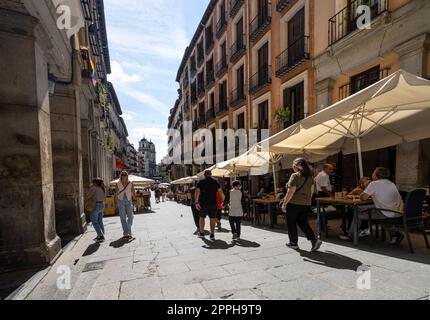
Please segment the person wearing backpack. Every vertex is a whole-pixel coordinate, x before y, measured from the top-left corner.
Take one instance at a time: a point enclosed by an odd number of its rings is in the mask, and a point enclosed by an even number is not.
[[[295,250],[299,250],[298,241],[298,234],[297,225],[304,232],[307,238],[312,244],[312,252],[318,251],[322,244],[322,242],[316,238],[315,234],[309,224],[308,218],[311,211],[312,194],[312,190],[314,182],[312,170],[307,161],[302,158],[298,158],[293,163],[293,167],[294,173],[291,177],[287,185],[288,190],[282,205],[282,210],[287,216],[287,223],[290,242],[286,245]]]
[[[94,202],[93,208],[91,211],[90,218],[93,226],[98,236],[93,241],[100,242],[105,242],[105,230],[103,222],[104,210],[105,206],[104,203],[106,195],[106,190],[104,182],[101,178],[94,179],[91,187],[88,192],[88,198],[92,198]]]
[[[128,239],[132,239],[132,228],[134,216],[133,213],[133,202],[135,198],[135,192],[134,188],[133,183],[129,181],[129,176],[127,172],[123,171],[117,184],[115,196],[116,202],[119,208],[119,213],[123,230],[123,234],[124,238]]]

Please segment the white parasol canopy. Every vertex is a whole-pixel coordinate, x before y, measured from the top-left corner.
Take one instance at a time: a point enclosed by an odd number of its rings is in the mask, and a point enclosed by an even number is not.
[[[382,148],[419,140],[430,137],[430,81],[421,78],[400,69],[390,76],[347,98],[311,116],[273,137],[270,146],[270,151],[290,155],[300,155],[305,154],[321,156],[328,156],[342,152],[346,154],[357,153],[359,158],[360,175],[363,176],[362,152],[376,150]],[[284,135],[285,139],[278,139]]]
[[[135,187],[141,188],[145,188],[153,185],[155,182],[154,180],[146,178],[133,175],[129,175],[129,181],[132,182]],[[110,186],[112,187],[116,186],[119,181],[119,179],[118,179],[111,182],[110,181]]]

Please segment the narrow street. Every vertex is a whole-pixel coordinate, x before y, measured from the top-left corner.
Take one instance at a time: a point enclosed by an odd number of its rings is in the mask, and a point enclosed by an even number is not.
[[[227,221],[223,222],[224,232],[217,234],[217,241],[202,240],[193,235],[194,229],[190,208],[173,202],[155,204],[152,213],[136,215],[134,231],[135,240],[126,244],[121,239],[122,233],[119,217],[106,218],[107,241],[100,245],[92,243],[95,233],[91,226],[85,234],[69,244],[61,256],[52,267],[36,275],[9,298],[21,300],[108,299],[293,299],[428,299],[430,287],[429,277],[430,269],[429,256],[408,254],[407,248],[394,249],[386,245],[373,247],[373,253],[367,244],[361,244],[359,250],[346,243],[324,243],[320,253],[309,253],[310,246],[304,238],[300,238],[301,253],[286,248],[287,236],[282,229],[273,231],[246,225],[243,231],[243,240],[236,244],[232,244]],[[363,267],[370,271],[370,289],[357,289],[357,281],[361,275],[356,271]],[[57,280],[68,266],[71,271],[71,290],[61,290],[57,285]]]

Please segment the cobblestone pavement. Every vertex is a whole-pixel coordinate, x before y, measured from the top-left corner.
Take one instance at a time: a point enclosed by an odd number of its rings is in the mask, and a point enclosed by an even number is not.
[[[320,253],[309,253],[310,245],[303,237],[299,241],[303,251],[297,252],[286,247],[287,235],[281,230],[274,231],[245,225],[243,231],[244,241],[233,245],[227,221],[223,221],[224,232],[217,233],[217,241],[202,240],[193,235],[194,229],[190,208],[172,202],[158,204],[150,214],[136,215],[134,230],[135,240],[127,243],[121,240],[122,232],[118,217],[106,218],[107,241],[99,246],[91,241],[96,236],[91,226],[88,232],[68,245],[59,260],[50,268],[37,274],[13,295],[13,299],[169,299],[428,299],[430,287],[430,254],[424,250],[415,255],[409,254],[406,246],[394,249],[385,243],[372,247],[363,243],[357,249],[348,243],[336,242],[324,243]],[[57,282],[59,278],[69,267],[71,271],[71,289],[58,289]],[[359,269],[368,269],[370,273],[357,273]],[[357,280],[361,285],[362,289],[357,289]]]

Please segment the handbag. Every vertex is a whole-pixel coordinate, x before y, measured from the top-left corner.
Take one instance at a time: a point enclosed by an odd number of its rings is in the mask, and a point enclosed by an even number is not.
[[[308,176],[305,181],[295,192],[296,193],[302,190],[303,188],[306,184],[309,178]],[[281,209],[281,211],[285,214],[287,214],[287,212],[283,210],[283,205],[286,197],[285,195],[284,200],[283,198],[279,204]]]
[[[96,198],[94,197],[90,197],[88,198],[87,198],[84,205],[84,209],[85,213],[89,214],[93,212],[95,210],[96,206]]]

